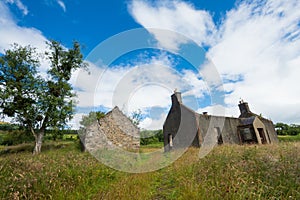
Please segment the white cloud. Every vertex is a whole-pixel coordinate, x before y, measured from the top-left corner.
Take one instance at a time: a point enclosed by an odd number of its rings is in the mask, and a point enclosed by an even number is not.
[[[0,1],[0,53],[4,53],[6,50],[10,49],[12,44],[16,43],[22,46],[26,46],[29,45],[36,48],[37,53],[43,53],[46,51],[47,47],[46,43],[47,39],[42,32],[32,27],[23,27],[18,25],[15,20],[13,15],[6,4]],[[41,66],[40,71],[42,76],[46,76],[46,72],[49,66],[47,62],[41,58]]]
[[[243,98],[248,101],[253,110],[277,121],[294,122],[300,123],[300,104],[300,98],[299,79],[297,75],[300,71],[300,29],[299,25],[300,21],[300,2],[296,0],[286,1],[277,1],[269,0],[264,4],[259,1],[255,1],[251,3],[242,3],[236,8],[227,13],[226,17],[219,31],[219,42],[209,50],[208,55],[213,61],[221,75],[227,82],[224,86],[225,90],[233,92],[227,95],[225,99],[228,105],[236,105],[239,98]],[[235,77],[239,77],[242,79],[237,81]]]
[[[45,43],[47,40],[40,31],[34,28],[30,28],[19,26],[17,24],[14,20],[13,16],[9,10],[6,4],[2,2],[0,2],[0,53],[3,53],[5,49],[9,49],[11,44],[16,43],[17,43],[23,46],[28,45],[29,45],[33,46],[42,51],[44,51],[46,47]]]
[[[207,93],[205,85],[198,75],[191,71],[185,70],[181,73],[174,69],[173,63],[172,59],[167,56],[162,55],[157,57],[153,57],[148,60],[146,59],[141,60],[132,65],[124,66],[115,66],[111,67],[99,66],[89,63],[90,67],[90,74],[83,71],[77,73],[71,80],[77,90],[79,107],[96,107],[103,106],[109,108],[117,106],[128,115],[134,111],[141,110],[146,117],[153,120],[147,128],[157,129],[158,124],[162,124],[164,120],[160,123],[156,120],[161,117],[163,111],[154,114],[152,117],[148,112],[154,107],[169,108],[171,104],[170,96],[173,92],[175,88],[184,92],[184,95],[194,95],[200,97],[202,97],[204,93]]]
[[[58,5],[62,8],[64,12],[66,12],[66,8],[65,3],[61,0],[57,0]]]
[[[156,38],[159,42],[162,47],[172,50],[178,50],[180,44],[186,43],[190,40],[195,40],[199,45],[209,44],[212,42],[211,37],[215,31],[215,26],[212,19],[211,15],[206,11],[201,10],[197,10],[190,4],[184,2],[167,0],[168,1],[156,1],[151,3],[150,1],[145,1],[133,0],[129,6],[129,10],[132,15],[137,22],[149,30]],[[161,29],[165,29],[176,32],[172,34],[172,33],[161,30]],[[178,32],[186,37],[183,37],[178,34]]]
[[[237,106],[229,107],[221,105],[217,104],[219,105],[215,105],[207,106],[206,107],[197,109],[196,112],[202,114],[200,113],[207,112],[208,115],[224,116],[237,117],[238,117],[240,113],[239,114],[239,110]]]
[[[150,59],[150,60],[135,64],[131,66],[115,66],[110,68],[103,66],[97,66],[91,63],[89,65],[90,75],[86,72],[82,71],[73,76],[71,81],[79,91],[78,92],[79,106],[82,107],[92,106],[96,107],[100,105],[111,108],[116,105],[123,108],[127,111],[129,107],[131,107],[130,112],[145,107],[158,106],[156,105],[164,106],[169,105],[169,95],[173,89],[179,85],[180,79],[180,75],[176,73],[176,71],[172,70],[170,61],[167,58],[158,60],[155,58]],[[150,98],[153,93],[160,94],[160,99],[158,103],[158,98]],[[166,90],[170,92],[165,96]],[[144,95],[148,95],[147,99]]]
[[[133,0],[129,7],[132,15],[136,21],[146,28],[152,27],[157,28],[165,28],[179,32],[194,40],[199,44],[206,44],[210,45],[207,56],[213,62],[222,78],[224,83],[224,88],[227,93],[225,96],[226,107],[231,109],[236,108],[240,98],[244,98],[249,104],[252,111],[270,118],[276,122],[281,121],[288,123],[300,123],[300,90],[299,86],[300,62],[300,0],[293,0],[239,1],[236,7],[227,12],[217,29],[209,13],[202,10],[197,10],[191,5],[187,3],[179,1],[167,1],[151,3],[148,1],[139,1]],[[174,38],[169,38],[154,34],[161,45],[173,50],[177,50],[185,41],[179,38],[176,42]],[[211,76],[213,67],[207,64],[201,69],[201,73],[209,78],[206,82],[209,86],[221,83],[217,77]],[[229,114],[237,114],[236,111]],[[149,33],[153,30],[149,29]]]
[[[27,15],[29,11],[28,12],[28,8],[20,1],[22,0],[5,0],[6,3],[15,4],[16,4],[17,7],[22,11],[23,15]]]
[[[68,127],[69,125],[71,129],[75,129],[77,130],[79,129],[81,125],[80,124],[81,119],[82,121],[82,117],[88,115],[85,113],[75,113],[75,114],[72,119],[68,122]]]
[[[162,114],[158,117],[160,118],[153,119],[155,118],[148,117],[142,120],[139,125],[140,128],[148,130],[157,130],[162,129],[164,121],[165,121],[167,114],[168,113],[160,113]]]
[[[201,74],[196,74],[195,72],[188,70],[184,70],[182,80],[190,85],[191,88],[187,91],[183,93],[183,96],[187,96],[191,95],[197,98],[203,98],[205,94],[206,96],[208,93],[208,87],[205,81],[201,78],[204,78],[199,75]]]

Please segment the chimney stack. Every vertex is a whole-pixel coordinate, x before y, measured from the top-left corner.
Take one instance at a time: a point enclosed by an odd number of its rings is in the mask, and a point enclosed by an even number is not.
[[[252,113],[251,112],[249,108],[248,103],[243,101],[242,99],[239,103],[239,106],[238,104],[240,111],[241,115],[248,113]]]
[[[174,93],[178,101],[178,102],[182,104],[182,101],[181,92],[174,91]]]
[[[172,103],[172,105],[175,105],[179,103],[180,104],[182,104],[181,92],[178,92],[176,88],[174,91],[174,94],[171,95]]]

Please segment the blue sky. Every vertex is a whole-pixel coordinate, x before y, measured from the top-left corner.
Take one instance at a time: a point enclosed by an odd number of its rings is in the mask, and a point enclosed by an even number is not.
[[[8,1],[4,0],[4,2],[15,2],[13,3],[6,3],[12,13],[13,14],[18,25],[28,27],[33,27],[41,31],[46,38],[60,41],[66,45],[70,45],[73,40],[77,40],[86,47],[83,50],[84,54],[86,55],[100,42],[114,35],[127,30],[143,26],[135,22],[128,10],[129,1],[119,0],[105,1],[85,0],[87,1],[73,0],[65,0],[61,1],[53,0],[45,0],[37,1],[23,0],[19,1],[23,4],[27,11],[18,8],[16,0],[12,1]],[[215,21],[220,21],[221,17],[225,15],[227,10],[231,9],[236,1],[232,0],[218,1],[220,0],[202,0],[200,1],[189,1],[198,9],[204,9],[211,12]]]
[[[242,0],[192,0],[188,1],[180,0],[175,1],[169,0],[161,1],[139,0],[88,1],[74,0],[42,0],[38,1],[22,0],[0,0],[0,53],[9,48],[9,44],[16,42],[23,45],[31,44],[41,50],[45,49],[45,41],[52,39],[60,41],[66,47],[70,46],[73,40],[79,41],[84,47],[82,51],[86,60],[90,64],[91,76],[79,70],[74,75],[72,82],[77,91],[79,104],[75,118],[71,123],[76,128],[82,115],[94,109],[108,110],[117,105],[127,113],[140,109],[144,115],[141,128],[152,129],[161,128],[170,105],[170,96],[175,88],[182,92],[184,103],[199,112],[207,111],[212,114],[238,116],[237,102],[242,98],[249,103],[252,110],[269,118],[276,122],[300,123],[300,94],[298,73],[300,74],[300,6],[300,0],[256,0],[252,1]],[[112,63],[106,63],[104,56],[118,56]],[[141,27],[148,35],[144,38],[142,31],[124,32]],[[130,49],[139,47],[139,39],[145,49]],[[41,72],[48,68],[44,62]],[[191,60],[200,63],[195,67]]]

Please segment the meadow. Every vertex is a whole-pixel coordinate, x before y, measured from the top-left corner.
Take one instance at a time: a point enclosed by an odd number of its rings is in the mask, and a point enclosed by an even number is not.
[[[153,172],[138,174],[131,174],[114,170],[100,163],[88,153],[81,153],[78,142],[70,141],[45,143],[44,150],[40,155],[34,156],[28,151],[16,153],[5,153],[0,156],[0,199],[296,199],[300,199],[300,142],[281,142],[275,145],[253,145],[249,146],[227,145],[218,146],[204,158],[198,159],[199,148],[191,148],[179,159],[170,166]],[[141,151],[154,150],[158,145],[142,146]]]

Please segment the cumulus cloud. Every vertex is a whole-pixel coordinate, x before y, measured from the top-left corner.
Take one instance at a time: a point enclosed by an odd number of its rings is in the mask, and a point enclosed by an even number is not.
[[[47,47],[46,43],[47,39],[40,30],[31,27],[27,27],[19,26],[16,21],[15,18],[5,3],[0,1],[0,53],[4,54],[5,50],[10,49],[12,44],[16,43],[22,46],[26,46],[29,45],[36,48],[37,53],[42,53],[46,51]],[[47,62],[41,58],[41,66],[40,70],[42,75],[46,77],[46,72],[49,66]],[[13,2],[19,2],[17,1],[10,1]]]
[[[230,107],[218,104],[214,105],[208,106],[201,108],[197,109],[196,112],[199,113],[207,112],[209,114],[207,115],[223,116],[238,117],[239,115],[239,111],[238,107],[234,106]]]
[[[180,72],[174,68],[174,61],[168,56],[161,55],[152,57],[148,59],[142,59],[130,65],[120,66],[98,66],[89,62],[89,74],[84,71],[77,71],[76,75],[72,77],[71,81],[74,85],[77,91],[78,99],[78,107],[86,107],[95,108],[102,106],[110,109],[117,105],[125,114],[130,115],[132,112],[140,110],[144,116],[143,129],[146,125],[150,129],[157,129],[158,125],[163,123],[161,116],[166,116],[166,108],[169,108],[171,104],[170,96],[173,92],[175,88],[184,92],[183,96],[193,95],[202,98],[207,91],[205,84],[199,75],[192,71],[188,70],[184,70]],[[161,108],[158,112],[149,112],[155,108]],[[154,121],[149,122],[150,119]]]
[[[153,1],[155,2],[145,1],[133,0],[128,7],[131,14],[135,20],[145,28],[154,28],[149,30],[155,37],[158,41],[161,46],[170,50],[178,50],[181,44],[187,43],[191,39],[202,45],[210,44],[212,41],[211,37],[215,31],[215,26],[212,19],[211,15],[206,11],[201,10],[197,10],[190,4],[184,2],[167,0],[168,1]],[[184,35],[184,38],[178,34],[174,33],[173,35],[167,34],[164,31],[156,29],[167,29]]]
[[[239,98],[245,98],[252,105],[254,110],[265,115],[277,121],[294,122],[300,122],[300,103],[300,98],[299,79],[296,74],[299,74],[300,56],[300,14],[298,11],[300,8],[300,2],[296,0],[286,1],[278,1],[271,0],[262,2],[258,1],[241,3],[238,7],[228,12],[218,33],[219,39],[216,44],[209,49],[208,55],[213,61],[224,80],[226,80],[224,87],[229,93],[225,99],[227,104],[232,106],[236,104]]]
[[[130,111],[136,110],[143,107],[162,106],[160,107],[168,106],[170,102],[170,96],[175,88],[184,91],[188,94],[196,94],[202,97],[206,90],[205,85],[198,75],[189,70],[184,70],[181,74],[174,68],[172,60],[167,56],[160,56],[158,57],[153,57],[148,60],[142,60],[137,62],[132,65],[118,66],[106,67],[108,66],[98,66],[92,63],[89,63],[89,69],[90,73],[83,71],[77,71],[77,74],[72,77],[71,81],[78,90],[79,100],[79,106],[97,106],[101,105],[112,108],[114,106],[125,107],[127,110],[130,102]],[[151,96],[156,93],[157,99]],[[92,101],[94,105],[91,105]]]
[[[300,2],[296,0],[289,0],[239,1],[234,8],[227,12],[217,27],[212,20],[210,13],[202,10],[198,10],[190,4],[182,1],[157,1],[153,2],[133,0],[129,7],[130,12],[136,21],[146,28],[152,27],[172,30],[181,33],[195,41],[200,45],[208,45],[207,58],[213,62],[203,65],[200,72],[210,78],[207,83],[209,86],[220,82],[219,78],[214,79],[211,64],[216,67],[224,83],[225,97],[225,107],[231,109],[236,107],[240,97],[249,102],[250,107],[253,111],[275,121],[282,121],[288,123],[300,123],[300,90],[299,86],[300,58]],[[180,48],[181,44],[188,42],[181,39],[167,38],[154,34],[160,45],[172,50]],[[211,109],[211,106],[199,110]],[[228,112],[233,115],[237,112]]]
[[[140,128],[148,130],[157,130],[162,129],[163,125],[164,122],[167,116],[167,113],[161,113],[158,118],[154,118],[148,117],[142,120],[139,125]]]
[[[43,50],[47,47],[45,43],[47,40],[42,33],[42,32],[34,28],[30,28],[19,26],[15,21],[13,16],[9,10],[6,4],[2,2],[0,2],[0,53],[3,53],[5,49],[9,49],[13,43],[17,43],[24,46],[26,45],[30,45],[35,47],[38,49]]]

